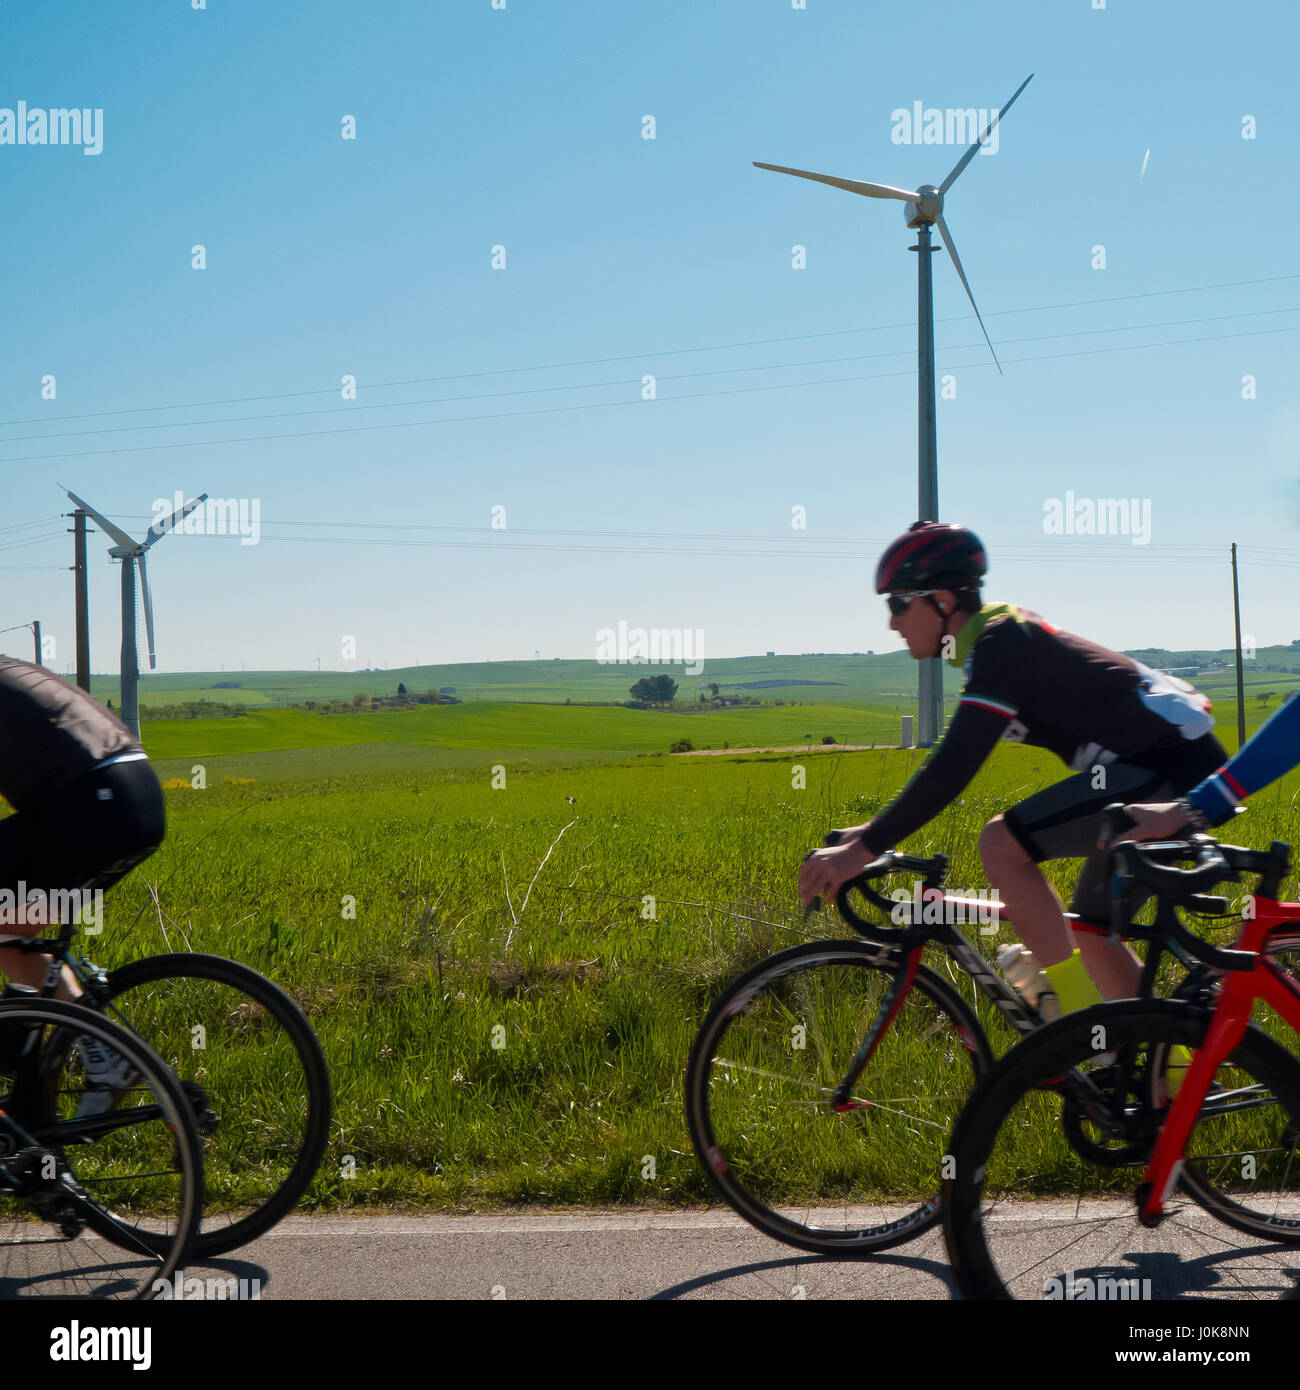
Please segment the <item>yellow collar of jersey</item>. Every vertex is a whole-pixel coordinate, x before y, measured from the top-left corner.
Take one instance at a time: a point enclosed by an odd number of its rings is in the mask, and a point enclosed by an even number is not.
[[[1020,621],[1020,610],[1014,605],[1006,603],[986,603],[975,613],[970,615],[955,639],[954,655],[948,659],[948,664],[960,669],[964,666],[971,650],[990,620],[1003,616],[1011,616]]]

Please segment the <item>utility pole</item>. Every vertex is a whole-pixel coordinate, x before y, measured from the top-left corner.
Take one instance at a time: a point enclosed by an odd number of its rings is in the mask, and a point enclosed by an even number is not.
[[[918,255],[918,521],[939,521],[933,319],[931,226],[923,224],[916,227],[917,244],[909,249]],[[917,747],[931,748],[939,740],[943,718],[943,675],[941,658],[930,658],[919,661]]]
[[[42,650],[40,621],[35,619],[33,623],[34,643],[35,653],[34,660],[36,665],[42,665]]]
[[[1231,557],[1233,584],[1236,656],[1237,718],[1239,748],[1245,741],[1245,713],[1243,660],[1241,630],[1237,559],[1237,546],[1234,542],[1231,547]]]
[[[86,512],[78,508],[73,514],[74,524],[74,567],[76,646],[76,684],[85,691],[90,691],[86,539],[87,535]]]

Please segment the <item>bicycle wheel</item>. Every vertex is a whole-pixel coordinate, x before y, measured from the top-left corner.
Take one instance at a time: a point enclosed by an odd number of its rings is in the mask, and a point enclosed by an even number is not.
[[[236,962],[201,954],[175,953],[135,961],[109,973],[107,1013],[150,1043],[177,1073],[191,1100],[203,1147],[206,1194],[203,1221],[194,1244],[194,1255],[212,1256],[233,1250],[266,1231],[295,1206],[319,1165],[327,1141],[331,1106],[329,1076],[319,1043],[303,1015],[283,991],[255,971]]]
[[[1240,1231],[1241,1193],[1229,1187],[1230,1200],[1215,1206],[1231,1166],[1254,1170],[1260,1189],[1274,1192],[1268,1204],[1253,1202],[1258,1214],[1297,1212],[1300,1178],[1293,1135],[1300,1112],[1300,1063],[1254,1027],[1219,1069],[1186,1148],[1181,1190],[1166,1200],[1164,1221],[1150,1230],[1137,1222],[1135,1195],[1166,1110],[1161,1079],[1170,1046],[1199,1047],[1212,1016],[1207,1010],[1176,1001],[1126,1001],[1068,1016],[1028,1037],[989,1072],[960,1119],[952,1139],[953,1176],[944,1183],[944,1233],[961,1294],[980,1299],[1101,1299],[1281,1297],[1290,1290],[1295,1256],[1271,1231]],[[1061,1123],[1063,1105],[1081,1111],[1117,1152],[1104,1166],[1082,1159]]]
[[[907,1241],[939,1220],[938,1183],[948,1133],[974,1083],[990,1063],[990,1047],[971,1010],[938,976],[923,966],[852,1093],[852,1108],[837,1113],[832,1098],[879,1013],[897,957],[881,948],[852,942],[812,942],[792,947],[760,963],[733,982],[705,1019],[693,1047],[686,1078],[687,1116],[695,1151],[720,1196],[752,1225],[789,1245],[842,1257],[876,1251]]]
[[[154,1051],[124,1030],[82,1006],[40,999],[0,1005],[0,1021],[11,1036],[22,1036],[22,1052],[9,1058],[0,1088],[0,1298],[32,1297],[146,1299],[168,1294],[171,1277],[187,1255],[200,1218],[203,1189],[201,1151],[188,1101],[178,1082]],[[85,1044],[114,1050],[136,1077],[110,1112],[78,1118],[87,1084],[79,1059]],[[52,1076],[46,1064],[48,1047],[75,1059],[60,1066],[61,1078]]]

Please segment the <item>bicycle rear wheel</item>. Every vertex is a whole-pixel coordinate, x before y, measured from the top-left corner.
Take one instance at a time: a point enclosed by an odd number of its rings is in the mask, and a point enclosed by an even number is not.
[[[203,1189],[201,1151],[188,1102],[178,1082],[153,1050],[129,1033],[82,1006],[40,999],[0,1005],[3,1026],[24,1036],[23,1048],[0,1085],[0,1298],[33,1297],[147,1299],[170,1294],[170,1280],[187,1255],[200,1218]],[[114,1050],[135,1077],[110,1111],[78,1118],[88,1084],[79,1063],[81,1043]],[[49,1048],[76,1060],[60,1067],[63,1086],[45,1065]]]
[[[1131,1001],[1090,1009],[1047,1026],[1018,1045],[987,1076],[959,1121],[951,1141],[955,1175],[945,1183],[944,1233],[957,1282],[964,1297],[986,1299],[1278,1298],[1290,1291],[1295,1258],[1272,1231],[1245,1229],[1237,1216],[1240,1193],[1216,1204],[1229,1163],[1251,1158],[1261,1184],[1277,1194],[1269,1209],[1295,1211],[1300,1193],[1300,1169],[1291,1135],[1300,1116],[1300,1063],[1253,1027],[1219,1070],[1186,1148],[1182,1188],[1165,1202],[1166,1218],[1153,1230],[1138,1225],[1135,1196],[1166,1109],[1161,1079],[1170,1046],[1199,1047],[1212,1015],[1204,1009],[1175,1001]],[[1115,1158],[1103,1165],[1082,1159],[1061,1124],[1062,1106],[1091,1110],[1090,1124],[1115,1147]],[[1119,1075],[1129,1075],[1120,1095]]]
[[[852,1093],[853,1108],[837,1113],[832,1098],[881,1009],[897,959],[891,951],[855,942],[812,942],[793,947],[760,963],[733,982],[705,1019],[693,1048],[686,1076],[687,1117],[695,1151],[721,1198],[757,1229],[798,1248],[844,1257],[876,1251],[907,1241],[933,1225],[939,1218],[938,1188],[948,1134],[976,1080],[991,1060],[987,1040],[966,1004],[939,977],[923,966]]]
[[[237,962],[202,954],[172,953],[137,960],[109,973],[107,1013],[148,1041],[177,1073],[191,1098],[203,1145],[206,1198],[203,1220],[194,1245],[194,1254],[208,1257],[233,1250],[268,1230],[294,1207],[318,1169],[327,1142],[331,1107],[330,1083],[324,1056],[309,1023],[285,992],[257,972]]]

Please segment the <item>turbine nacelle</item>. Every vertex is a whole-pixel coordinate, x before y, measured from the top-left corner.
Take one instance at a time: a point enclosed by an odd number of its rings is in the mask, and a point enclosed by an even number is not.
[[[924,226],[934,225],[941,217],[943,208],[943,194],[940,189],[932,185],[921,185],[917,190],[917,201],[906,203],[904,208],[906,224],[909,228],[915,229]]]

